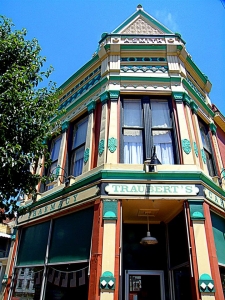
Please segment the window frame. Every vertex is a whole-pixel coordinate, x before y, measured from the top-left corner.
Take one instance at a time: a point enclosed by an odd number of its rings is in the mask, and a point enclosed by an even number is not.
[[[198,118],[198,122],[199,126],[200,136],[202,143],[202,145],[203,149],[200,149],[204,151],[206,160],[206,164],[209,175],[212,177],[216,176],[216,167],[213,152],[211,140],[209,133],[209,127],[202,119]],[[205,132],[204,133],[201,129],[203,128]],[[203,133],[204,135],[204,139],[203,141]],[[205,139],[206,143],[206,145],[204,141]]]
[[[77,152],[82,148],[84,148],[83,150],[83,154],[84,154],[86,142],[87,137],[88,123],[88,116],[83,116],[83,117],[72,124],[72,132],[70,137],[70,141],[69,150],[70,148],[69,155],[69,174],[72,176],[76,177],[82,174],[83,170],[83,161],[82,164],[82,168],[81,173],[76,175],[76,174],[74,171],[76,160],[76,152]],[[80,125],[85,122],[87,123],[86,128],[86,134],[85,141],[76,146],[74,145],[75,143],[76,133]]]
[[[134,97],[127,95],[121,97],[121,101],[120,118],[121,122],[120,127],[120,162],[124,164],[124,146],[123,133],[124,129],[133,129],[133,128],[142,130],[143,152],[143,163],[147,158],[151,158],[152,154],[153,142],[153,138],[152,131],[170,131],[171,133],[172,144],[173,152],[173,160],[174,160],[173,164],[179,163],[180,159],[178,151],[175,140],[177,141],[176,129],[175,126],[173,110],[172,105],[172,98],[164,96],[160,97],[152,96],[154,97],[144,96]],[[133,127],[124,126],[124,101],[140,101],[142,110],[142,127]],[[151,103],[155,101],[168,102],[169,114],[171,122],[171,127],[162,127],[152,128],[152,112]]]

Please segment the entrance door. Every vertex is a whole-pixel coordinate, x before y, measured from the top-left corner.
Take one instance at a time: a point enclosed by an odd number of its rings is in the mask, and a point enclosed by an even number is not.
[[[165,300],[164,281],[164,275],[163,271],[154,271],[130,270],[126,270],[125,273],[125,300]]]

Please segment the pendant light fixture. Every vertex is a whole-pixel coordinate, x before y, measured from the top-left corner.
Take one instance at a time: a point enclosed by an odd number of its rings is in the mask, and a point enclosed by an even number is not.
[[[156,238],[151,236],[149,229],[149,220],[147,216],[148,223],[148,227],[147,236],[141,239],[140,244],[145,245],[154,245],[158,243],[158,240]]]

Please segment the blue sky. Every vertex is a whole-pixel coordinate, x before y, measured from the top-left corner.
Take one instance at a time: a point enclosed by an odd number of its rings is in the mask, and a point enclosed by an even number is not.
[[[139,2],[132,0],[88,0],[84,1],[72,0],[0,0],[0,14],[12,19],[17,29],[26,28],[28,31],[28,38],[37,38],[42,48],[42,55],[47,57],[47,65],[52,65],[55,70],[50,78],[59,86],[88,61],[90,60],[97,47],[102,33],[112,31],[132,14],[136,11],[136,7],[139,3],[143,5],[144,10],[162,23],[174,32],[180,33],[186,42],[186,47],[193,60],[203,73],[207,75],[213,86],[210,95],[210,99],[220,110],[225,116],[225,95],[224,91],[225,81],[224,70],[225,72],[225,8],[220,0],[143,0]]]

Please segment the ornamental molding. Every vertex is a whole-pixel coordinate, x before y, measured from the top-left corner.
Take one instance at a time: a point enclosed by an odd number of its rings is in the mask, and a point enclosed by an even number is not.
[[[103,153],[105,148],[105,141],[103,138],[101,141],[100,139],[98,150],[100,157]]]
[[[163,34],[163,32],[158,29],[155,28],[144,20],[140,15],[139,18],[138,18],[126,28],[122,31],[120,32],[123,34],[139,34],[154,35]]]
[[[205,149],[201,149],[201,153],[202,159],[204,163],[205,165],[206,163],[206,156],[204,150]]]
[[[191,144],[189,140],[187,139],[183,139],[182,142],[182,148],[185,153],[188,154],[191,152]]]
[[[88,162],[90,153],[90,149],[88,148],[86,148],[84,152],[84,163],[86,164]]]
[[[193,146],[196,157],[198,157],[198,150],[196,142],[193,142]]]
[[[108,141],[108,148],[111,153],[114,153],[116,151],[117,147],[117,139],[113,137],[111,138],[109,138]]]

